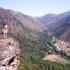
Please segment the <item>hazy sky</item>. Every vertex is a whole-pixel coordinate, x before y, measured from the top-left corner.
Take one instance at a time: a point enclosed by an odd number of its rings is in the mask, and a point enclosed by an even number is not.
[[[0,0],[0,7],[7,8],[5,9],[10,9],[21,12],[28,15],[35,16],[41,16],[49,13],[53,13],[58,14],[63,12],[70,11],[70,0]]]

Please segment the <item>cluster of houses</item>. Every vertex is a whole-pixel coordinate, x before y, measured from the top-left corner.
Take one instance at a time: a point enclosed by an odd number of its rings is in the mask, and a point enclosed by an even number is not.
[[[59,40],[55,43],[54,44],[54,49],[60,53],[62,53],[68,56],[70,56],[70,43]]]

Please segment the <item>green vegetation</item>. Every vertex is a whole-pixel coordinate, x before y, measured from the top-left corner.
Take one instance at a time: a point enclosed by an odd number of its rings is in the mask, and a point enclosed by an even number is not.
[[[70,64],[66,63],[68,64],[63,64],[56,62],[49,61],[47,60],[45,61],[41,58],[45,57],[45,53],[47,52],[49,54],[56,54],[56,53],[52,47],[54,42],[53,39],[53,38],[50,34],[49,36],[46,30],[41,33],[39,32],[37,32],[28,28],[25,29],[24,27],[25,31],[24,33],[18,32],[16,34],[10,33],[9,34],[19,41],[21,50],[22,50],[18,57],[19,61],[20,59],[20,64],[18,68],[18,70],[69,70],[70,68]],[[70,60],[69,57],[68,60]],[[67,61],[67,56],[66,59]]]
[[[70,68],[70,64],[66,64],[66,65],[55,62],[49,61],[45,61],[41,58],[44,57],[44,53],[47,52],[49,53],[47,54],[56,53],[51,46],[53,46],[52,39],[54,39],[50,36],[48,36],[48,35],[45,30],[43,33],[39,33],[38,36],[38,38],[33,38],[32,35],[31,37],[29,33],[28,37],[26,34],[25,36],[23,35],[24,36],[20,35],[18,36],[20,37],[16,36],[18,41],[19,41],[21,48],[22,52],[21,50],[21,54],[20,54],[18,59],[20,60],[20,64],[18,68],[18,70],[69,70]],[[28,34],[28,33],[29,32],[25,33]]]

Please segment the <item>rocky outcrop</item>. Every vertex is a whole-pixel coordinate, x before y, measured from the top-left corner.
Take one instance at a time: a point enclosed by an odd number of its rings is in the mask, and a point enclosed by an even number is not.
[[[17,60],[17,56],[20,52],[19,46],[18,42],[15,41],[11,38],[7,39],[0,39],[0,70],[17,70],[17,68],[19,64],[19,60]]]

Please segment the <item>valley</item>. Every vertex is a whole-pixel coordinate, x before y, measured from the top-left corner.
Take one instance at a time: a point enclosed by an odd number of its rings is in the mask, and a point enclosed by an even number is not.
[[[18,64],[17,64],[17,70],[70,70],[70,50],[69,33],[69,25],[68,23],[66,28],[66,22],[70,20],[67,17],[64,24],[64,20],[62,24],[60,22],[57,23],[60,23],[59,26],[56,24],[55,22],[56,26],[52,25],[52,20],[51,23],[47,23],[50,24],[51,24],[52,28],[49,27],[48,29],[42,22],[42,24],[39,22],[35,20],[31,17],[29,16],[16,11],[14,11],[7,9],[0,8],[0,38],[1,44],[2,46],[9,42],[10,41],[14,42],[16,46],[12,46],[10,51],[9,52],[7,51],[8,52],[2,53],[4,54],[0,56],[1,58],[1,56],[6,57],[11,55],[12,56],[15,52],[15,54],[17,53],[18,54],[17,58],[17,62],[19,60]],[[3,39],[3,31],[2,33],[3,26],[4,24],[8,25],[8,38],[10,39]],[[8,51],[10,48],[9,46],[8,46],[9,48],[6,47]],[[14,61],[13,63],[11,63],[12,65],[14,62],[16,66],[16,64]],[[9,65],[5,66],[8,68]],[[53,27],[54,28],[56,28],[54,29],[52,30]],[[12,70],[16,70],[16,69],[12,69]],[[50,17],[48,16],[50,19],[51,15]],[[58,26],[58,30],[57,28],[56,30],[57,27]],[[60,37],[60,38],[58,37],[59,35]],[[2,48],[0,45],[1,49],[2,49]],[[17,52],[14,51],[17,50]],[[2,67],[6,68],[4,66]],[[52,17],[54,16],[53,14]],[[56,21],[55,18],[54,20]],[[47,20],[49,21],[51,20]],[[59,19],[58,21],[60,21]],[[5,70],[7,69],[3,69]],[[64,34],[66,35],[63,35]],[[15,40],[12,40],[13,39]],[[18,44],[20,45],[17,45]],[[12,50],[13,49],[15,50]],[[1,53],[1,50],[0,51]],[[8,61],[7,62],[8,64]]]

